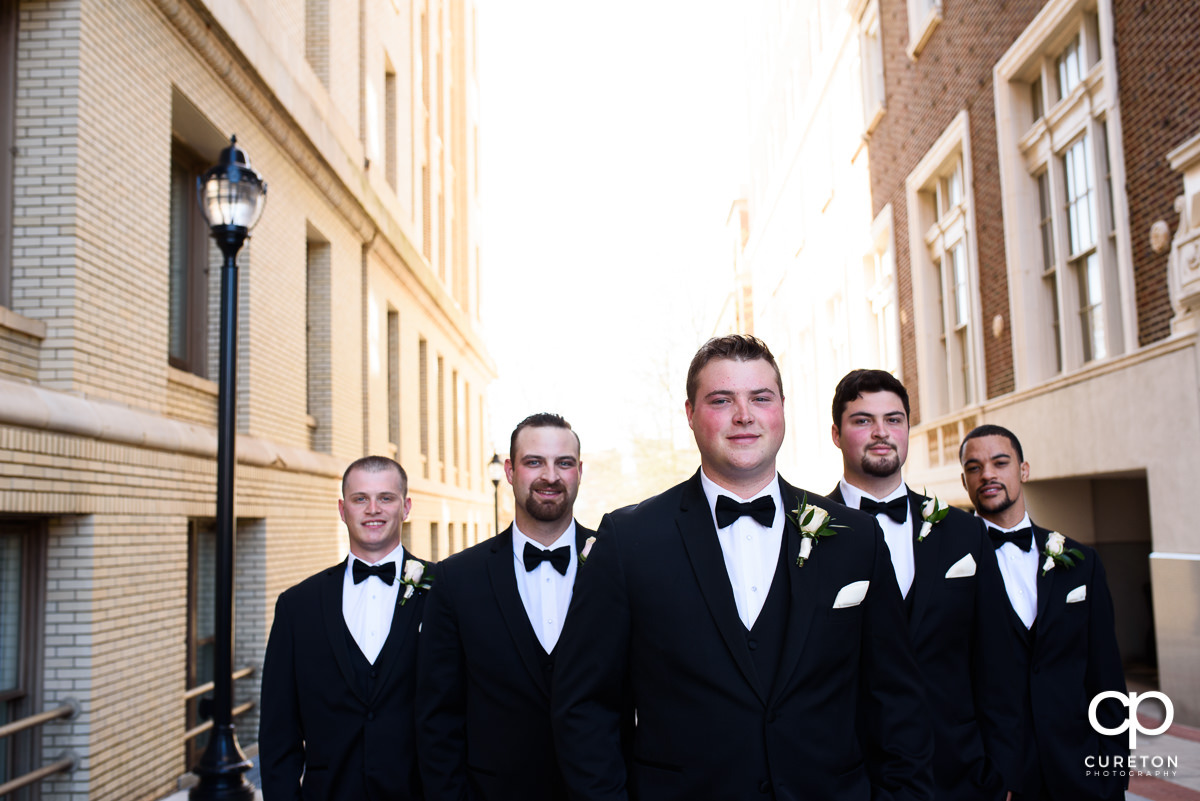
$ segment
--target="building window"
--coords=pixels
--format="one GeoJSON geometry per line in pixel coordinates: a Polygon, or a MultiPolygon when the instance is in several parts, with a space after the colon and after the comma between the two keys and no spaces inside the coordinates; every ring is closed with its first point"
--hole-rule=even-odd
{"type": "Polygon", "coordinates": [[[451,450],[454,481],[456,486],[461,485],[460,466],[460,434],[462,427],[462,422],[460,416],[459,391],[459,380],[457,370],[452,370],[451,374],[450,383],[451,404],[450,423],[452,427],[452,437],[451,450]]]}
{"type": "Polygon", "coordinates": [[[430,477],[429,382],[428,347],[427,341],[422,337],[419,341],[419,413],[420,435],[420,449],[423,477],[427,479],[430,477]]]}
{"type": "Polygon", "coordinates": [[[306,383],[308,424],[310,433],[310,447],[313,451],[328,453],[332,452],[332,386],[331,251],[330,243],[309,224],[306,245],[306,383]]]}
{"type": "Polygon", "coordinates": [[[17,57],[17,0],[0,0],[0,306],[12,307],[13,211],[15,164],[16,75],[17,57]]]}
{"type": "Polygon", "coordinates": [[[899,334],[897,292],[892,224],[892,208],[889,203],[878,215],[872,226],[872,248],[864,258],[866,295],[869,317],[872,324],[872,351],[869,355],[873,363],[883,369],[899,376],[900,365],[899,334]]]}
{"type": "Polygon", "coordinates": [[[446,451],[447,444],[446,439],[447,424],[446,409],[446,383],[444,363],[444,358],[440,356],[437,359],[437,373],[436,377],[437,391],[437,446],[438,474],[442,482],[446,482],[446,470],[447,466],[446,451]]]}
{"type": "Polygon", "coordinates": [[[864,132],[869,135],[876,128],[884,113],[885,107],[885,92],[882,41],[878,5],[878,0],[871,0],[859,21],[860,64],[863,94],[864,132]]]}
{"type": "Polygon", "coordinates": [[[196,181],[205,168],[202,159],[177,140],[173,140],[171,150],[169,273],[169,362],[174,367],[207,378],[208,302],[209,265],[215,251],[212,246],[209,229],[201,211],[197,198],[196,181]]]}
{"type": "Polygon", "coordinates": [[[907,0],[909,39],[907,51],[910,58],[915,59],[923,49],[931,37],[934,30],[942,18],[942,0],[907,0]]]}
{"type": "MultiPolygon", "coordinates": [[[[215,527],[212,521],[190,521],[188,527],[188,610],[187,633],[187,690],[191,689],[213,680],[213,650],[215,646],[215,607],[214,603],[216,551],[215,527]]],[[[210,706],[212,693],[186,699],[186,730],[190,732],[211,718],[210,706]]],[[[209,732],[205,731],[188,738],[186,742],[187,769],[191,770],[197,765],[208,743],[209,732]]]]}
{"type": "MultiPolygon", "coordinates": [[[[35,684],[41,672],[42,636],[43,627],[41,614],[45,574],[44,539],[38,526],[29,522],[2,520],[0,524],[0,726],[43,710],[44,706],[35,684]]],[[[0,784],[38,767],[40,727],[0,739],[0,784]]]]}
{"type": "Polygon", "coordinates": [[[1085,0],[1050,0],[996,66],[997,119],[1011,121],[997,128],[1008,270],[1013,302],[1014,367],[1018,387],[1027,386],[1125,351],[1124,331],[1133,330],[1134,311],[1129,308],[1132,282],[1125,204],[1112,189],[1123,184],[1124,167],[1120,149],[1109,146],[1120,126],[1112,77],[1115,66],[1104,61],[1102,44],[1112,26],[1108,0],[1090,6],[1085,0]],[[1042,265],[1039,273],[1026,269],[1030,263],[1042,265]]]}
{"type": "Polygon", "coordinates": [[[384,143],[384,155],[385,177],[388,185],[394,192],[397,188],[398,170],[398,145],[397,141],[398,125],[398,98],[397,75],[389,60],[387,60],[384,81],[384,122],[385,128],[384,143]]]}
{"type": "Polygon", "coordinates": [[[330,83],[329,0],[305,0],[305,58],[323,86],[328,90],[330,83]]]}
{"type": "Polygon", "coordinates": [[[400,433],[401,429],[400,416],[400,336],[399,311],[389,307],[387,315],[387,323],[388,431],[389,446],[395,459],[400,459],[400,433]]]}
{"type": "Polygon", "coordinates": [[[931,420],[977,402],[981,395],[982,377],[978,368],[981,344],[978,340],[978,281],[974,245],[968,116],[965,111],[959,114],[907,179],[910,251],[913,262],[914,304],[922,419],[931,420]]]}

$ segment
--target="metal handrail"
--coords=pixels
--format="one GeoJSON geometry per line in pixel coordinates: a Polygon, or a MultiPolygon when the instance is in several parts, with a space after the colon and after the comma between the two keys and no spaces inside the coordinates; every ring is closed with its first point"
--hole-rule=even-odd
{"type": "MultiPolygon", "coordinates": [[[[183,740],[186,742],[203,733],[211,729],[213,725],[213,720],[208,720],[183,733],[183,740]]],[[[250,710],[255,705],[253,701],[249,701],[231,709],[231,717],[236,717],[250,710]]]]}
{"type": "Polygon", "coordinates": [[[0,727],[0,739],[55,719],[74,717],[79,711],[79,707],[76,702],[69,700],[56,708],[22,718],[4,725],[0,727]]]}
{"type": "MultiPolygon", "coordinates": [[[[214,689],[214,682],[210,681],[190,689],[186,690],[183,697],[185,701],[201,695],[214,689]]],[[[247,666],[232,673],[232,680],[237,680],[253,674],[254,670],[253,666],[247,666]]]]}
{"type": "Polygon", "coordinates": [[[0,797],[39,781],[56,773],[73,771],[78,763],[78,759],[73,753],[67,752],[56,761],[0,785],[0,797]]]}

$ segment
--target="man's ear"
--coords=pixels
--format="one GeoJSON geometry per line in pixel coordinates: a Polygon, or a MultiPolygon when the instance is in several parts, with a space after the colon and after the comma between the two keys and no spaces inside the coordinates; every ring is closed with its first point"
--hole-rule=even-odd
{"type": "Polygon", "coordinates": [[[1021,483],[1025,483],[1028,481],[1030,473],[1030,467],[1028,462],[1022,462],[1020,466],[1020,479],[1021,483]]]}
{"type": "Polygon", "coordinates": [[[831,429],[831,436],[833,444],[840,450],[840,427],[836,424],[832,424],[831,429]]]}
{"type": "Polygon", "coordinates": [[[685,413],[687,418],[689,429],[692,429],[692,419],[694,411],[694,407],[691,401],[685,401],[685,413]]]}

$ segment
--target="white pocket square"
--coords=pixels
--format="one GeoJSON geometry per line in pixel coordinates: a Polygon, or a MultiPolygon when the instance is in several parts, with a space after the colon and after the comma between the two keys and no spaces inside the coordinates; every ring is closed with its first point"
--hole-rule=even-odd
{"type": "Polygon", "coordinates": [[[1080,585],[1068,593],[1066,597],[1066,603],[1068,604],[1081,602],[1086,599],[1086,585],[1080,585]]]}
{"type": "Polygon", "coordinates": [[[976,564],[971,554],[966,555],[951,566],[945,575],[945,579],[950,579],[964,577],[969,577],[975,575],[976,571],[976,564]]]}
{"type": "Polygon", "coordinates": [[[869,586],[869,581],[864,580],[851,583],[840,589],[833,604],[834,609],[852,607],[860,604],[865,597],[869,586]]]}

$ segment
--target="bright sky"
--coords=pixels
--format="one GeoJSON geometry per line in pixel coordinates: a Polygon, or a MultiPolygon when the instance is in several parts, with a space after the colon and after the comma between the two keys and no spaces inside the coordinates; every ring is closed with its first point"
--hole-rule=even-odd
{"type": "Polygon", "coordinates": [[[478,0],[481,101],[481,252],[484,331],[501,376],[491,390],[492,431],[497,452],[506,453],[508,432],[526,415],[540,410],[562,413],[581,435],[585,451],[616,447],[634,435],[662,432],[668,412],[682,426],[686,361],[711,331],[733,282],[732,246],[725,229],[726,215],[745,178],[745,115],[742,22],[737,0],[622,0],[582,3],[559,0],[478,0]]]}

